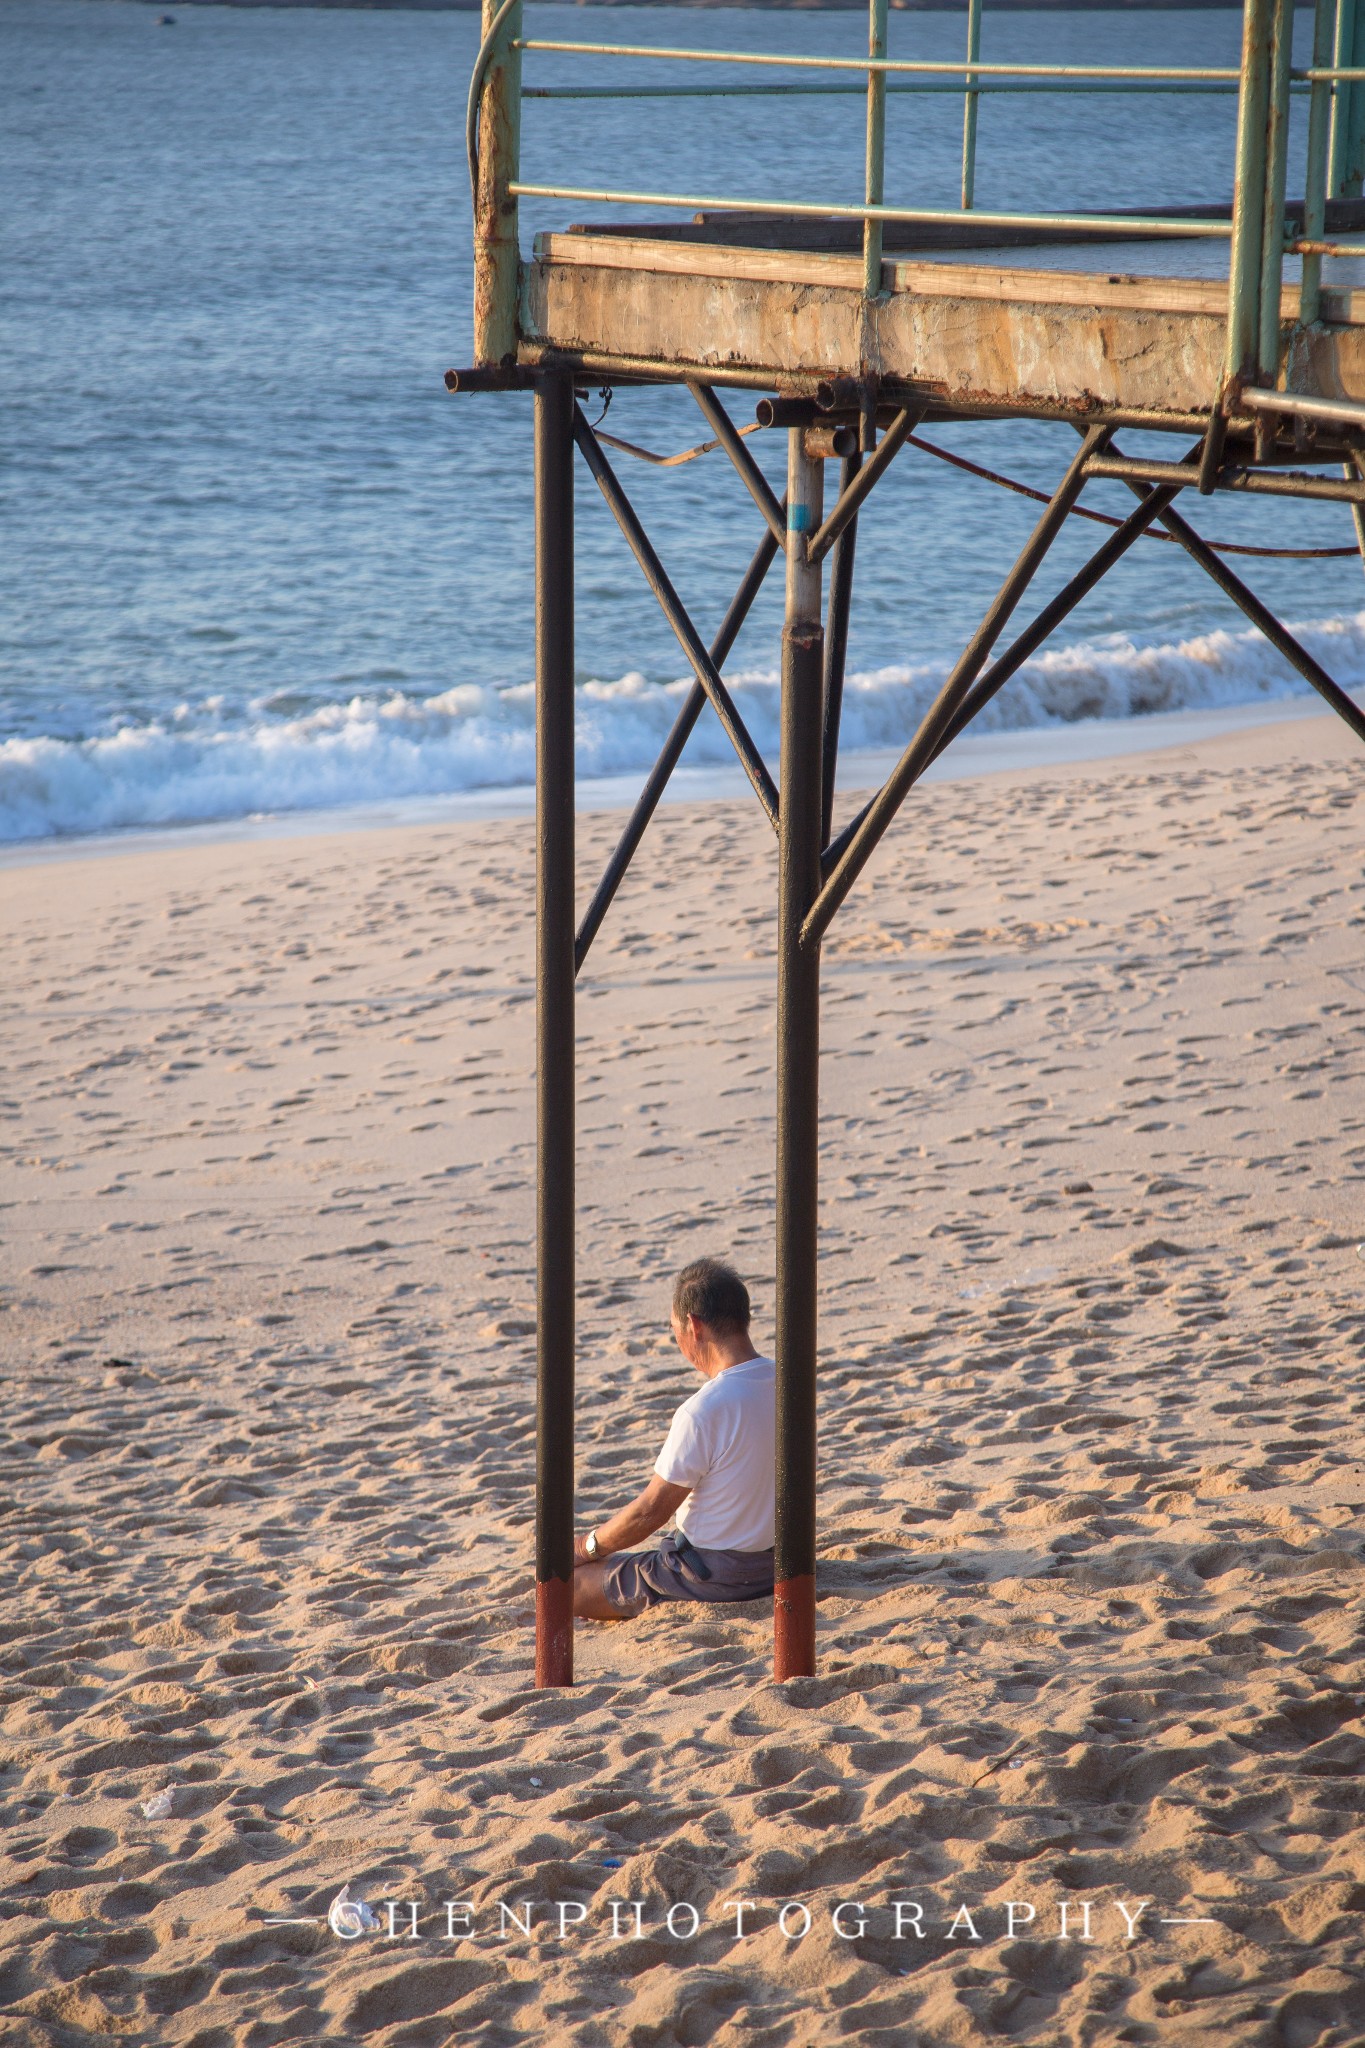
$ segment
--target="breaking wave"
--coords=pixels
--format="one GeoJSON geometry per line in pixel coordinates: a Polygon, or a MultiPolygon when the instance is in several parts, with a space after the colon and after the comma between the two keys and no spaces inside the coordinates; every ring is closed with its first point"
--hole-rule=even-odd
{"type": "MultiPolygon", "coordinates": [[[[234,713],[219,699],[179,708],[173,716],[81,738],[35,736],[0,742],[0,840],[11,842],[370,804],[527,784],[534,774],[534,706],[529,683],[500,688],[467,685],[420,699],[400,693],[361,695],[294,714],[266,700],[234,713]]],[[[1143,645],[1120,635],[1045,652],[1026,665],[979,719],[980,730],[1023,729],[1259,702],[1305,694],[1307,687],[1255,632],[1203,634],[1177,643],[1143,645]]],[[[583,679],[575,693],[579,776],[604,777],[641,772],[652,762],[688,689],[687,681],[659,683],[632,672],[613,682],[583,679]]],[[[901,746],[944,679],[942,666],[891,666],[847,677],[843,744],[852,750],[901,746]]],[[[1348,688],[1365,682],[1364,612],[1296,628],[1306,647],[1348,688]]],[[[777,674],[754,669],[728,679],[743,716],[770,761],[778,748],[777,674]]],[[[728,745],[709,711],[700,722],[684,758],[694,767],[730,759],[728,745]]]]}

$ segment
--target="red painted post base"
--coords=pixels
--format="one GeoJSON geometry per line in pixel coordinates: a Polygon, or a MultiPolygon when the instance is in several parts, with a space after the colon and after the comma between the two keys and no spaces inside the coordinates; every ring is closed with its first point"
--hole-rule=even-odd
{"type": "Polygon", "coordinates": [[[537,1687],[565,1687],[573,1685],[573,1580],[551,1579],[536,1583],[536,1660],[535,1683],[537,1687]]]}
{"type": "Polygon", "coordinates": [[[815,1675],[815,1582],[813,1574],[777,1581],[774,1592],[774,1679],[780,1681],[788,1678],[815,1675]]]}

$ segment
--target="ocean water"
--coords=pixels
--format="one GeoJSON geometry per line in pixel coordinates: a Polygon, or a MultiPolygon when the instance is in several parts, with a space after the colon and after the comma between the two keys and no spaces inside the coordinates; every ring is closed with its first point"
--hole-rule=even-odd
{"type": "MultiPolygon", "coordinates": [[[[533,768],[530,399],[448,397],[441,372],[470,357],[470,255],[462,108],[478,24],[469,14],[174,7],[172,28],[136,0],[0,0],[0,841],[26,840],[423,798],[529,782],[533,768]]],[[[877,492],[862,525],[844,733],[856,748],[901,744],[1028,531],[1037,509],[911,452],[877,492]]],[[[1289,697],[1303,687],[1176,548],[1143,542],[990,709],[998,729],[1289,697]]],[[[527,179],[856,198],[862,145],[857,100],[531,104],[522,159],[527,179]]],[[[1098,96],[1067,106],[1024,95],[983,100],[977,193],[980,205],[1161,205],[1226,192],[1232,151],[1232,102],[1098,96]]],[[[688,683],[676,647],[586,474],[578,514],[579,767],[584,776],[635,775],[652,759],[688,683]]],[[[755,511],[721,454],[666,473],[620,459],[619,469],[699,625],[712,631],[757,537],[755,511]]],[[[1222,12],[986,16],[986,57],[1235,63],[1239,17],[1222,12]]],[[[857,54],[866,26],[857,15],[531,7],[532,32],[576,38],[857,54]]],[[[1238,565],[1345,684],[1365,683],[1365,585],[1358,560],[1238,565]]],[[[946,96],[891,102],[888,194],[953,203],[961,102],[946,96]]],[[[1297,546],[1345,545],[1353,536],[1345,507],[1212,502],[1188,514],[1211,537],[1297,546]]],[[[772,577],[728,668],[756,738],[776,757],[780,576],[772,577]]],[[[1054,483],[1075,444],[1067,429],[1002,424],[936,429],[936,439],[1038,486],[1054,483]]],[[[687,394],[619,392],[608,427],[663,452],[706,437],[687,394]]],[[[892,54],[958,55],[960,17],[893,15],[892,54]]],[[[661,78],[661,66],[528,59],[527,82],[661,78]]],[[[1039,588],[1068,574],[1098,538],[1073,522],[1039,588]]],[[[728,756],[708,711],[688,757],[698,767],[728,756]]],[[[776,433],[749,442],[777,480],[785,451],[776,433]]],[[[523,240],[582,209],[528,209],[523,240]]],[[[1120,487],[1091,487],[1087,503],[1127,511],[1120,487]]]]}

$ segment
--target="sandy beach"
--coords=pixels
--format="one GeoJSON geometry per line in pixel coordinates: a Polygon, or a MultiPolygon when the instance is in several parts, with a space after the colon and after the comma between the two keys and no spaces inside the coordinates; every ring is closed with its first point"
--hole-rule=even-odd
{"type": "MultiPolygon", "coordinates": [[[[529,1690],[533,1412],[531,832],[525,819],[80,853],[0,875],[5,1413],[0,2034],[20,2048],[109,2040],[242,2048],[292,2041],[654,2048],[937,2048],[986,2041],[1341,2048],[1365,2038],[1362,1617],[1365,1100],[1365,767],[1345,730],[1316,717],[1145,756],[933,786],[916,796],[828,943],[824,984],[820,1676],[770,1683],[771,1603],[579,1627],[572,1694],[529,1690]],[[344,1885],[376,1921],[326,1924],[344,1885]]],[[[751,1280],[761,1343],[772,1341],[772,835],[751,805],[719,801],[663,811],[580,983],[580,1523],[634,1493],[690,1380],[666,1332],[670,1274],[699,1251],[729,1252],[751,1280]]],[[[598,870],[619,821],[582,820],[580,891],[598,870]]]]}

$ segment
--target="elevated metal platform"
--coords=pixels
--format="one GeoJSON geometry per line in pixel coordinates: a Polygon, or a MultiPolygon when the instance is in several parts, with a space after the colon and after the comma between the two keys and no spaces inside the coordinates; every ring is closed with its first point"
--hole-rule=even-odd
{"type": "Polygon", "coordinates": [[[522,36],[521,0],[485,0],[484,36],[470,90],[467,139],[475,206],[475,364],[447,376],[451,391],[534,390],[536,423],[538,968],[537,1683],[573,1682],[574,1534],[574,982],[698,718],[713,708],[775,833],[777,882],[776,1523],[774,1671],[779,1680],[815,1670],[819,981],[822,937],[920,777],[1132,546],[1161,529],[1364,741],[1365,715],[1229,565],[1228,553],[1330,554],[1335,549],[1215,547],[1175,510],[1182,491],[1344,501],[1365,541],[1365,0],[1315,0],[1311,63],[1294,68],[1292,0],[1245,0],[1240,66],[998,65],[981,60],[981,0],[969,0],[963,63],[889,58],[886,0],[870,0],[867,58],[573,43],[522,36]],[[1035,527],[883,787],[853,818],[836,820],[839,733],[859,508],[906,447],[991,473],[916,436],[922,421],[1013,418],[1056,421],[1059,463],[1051,492],[1013,483],[1043,505],[1035,527]],[[536,87],[536,99],[640,99],[855,93],[865,99],[864,199],[849,205],[525,183],[519,175],[524,53],[590,61],[592,82],[536,87]],[[1223,198],[1151,212],[991,213],[976,202],[977,101],[989,91],[1126,91],[1236,96],[1236,148],[1223,198]],[[605,873],[580,912],[574,887],[574,455],[602,492],[695,680],[605,873]],[[719,631],[706,645],[611,465],[607,447],[659,459],[589,425],[578,396],[614,383],[685,384],[755,503],[758,542],[719,631]],[[964,97],[961,205],[953,210],[884,197],[886,94],[948,91],[964,97]],[[777,556],[785,565],[780,781],[746,729],[723,676],[727,656],[777,556]],[[1108,537],[1022,628],[1011,625],[1068,519],[1097,519],[1108,537]],[[758,397],[756,424],[787,429],[787,492],[779,501],[734,418],[736,392],[758,397]],[[605,215],[599,223],[543,233],[523,257],[517,219],[523,199],[605,215]],[[1092,478],[1123,481],[1137,502],[1122,521],[1079,504],[1092,478]],[[599,81],[617,58],[701,82],[615,88],[599,81]],[[1166,460],[1125,444],[1132,427],[1183,437],[1166,460]],[[1288,199],[1294,96],[1306,110],[1288,199]]]}
{"type": "MultiPolygon", "coordinates": [[[[986,249],[920,255],[884,253],[876,296],[865,293],[862,253],[729,242],[598,226],[540,235],[521,273],[516,360],[526,367],[556,362],[601,379],[703,378],[711,383],[795,393],[874,380],[883,401],[913,399],[960,414],[1041,414],[1203,432],[1224,388],[1228,290],[1226,276],[1192,277],[1129,269],[1133,256],[1153,256],[1151,245],[1088,246],[1086,267],[1070,267],[1077,253],[1055,242],[992,262],[986,249]]],[[[1301,288],[1287,283],[1281,299],[1282,374],[1301,394],[1365,402],[1365,288],[1320,287],[1318,320],[1310,333],[1299,324],[1301,288]]],[[[1365,207],[1349,209],[1365,227],[1365,207]]]]}

